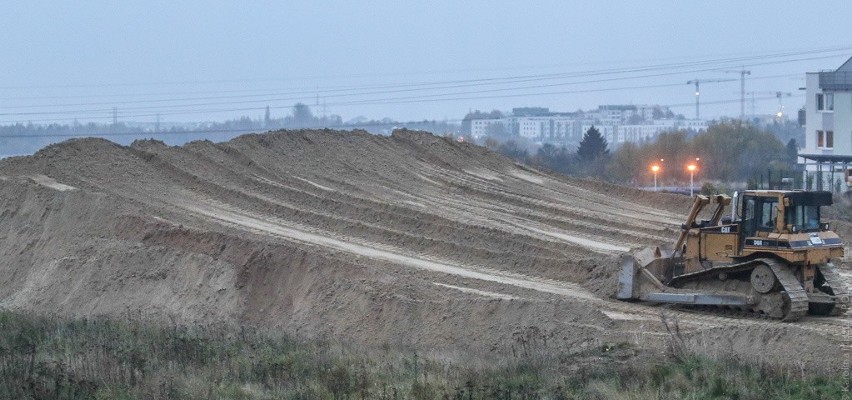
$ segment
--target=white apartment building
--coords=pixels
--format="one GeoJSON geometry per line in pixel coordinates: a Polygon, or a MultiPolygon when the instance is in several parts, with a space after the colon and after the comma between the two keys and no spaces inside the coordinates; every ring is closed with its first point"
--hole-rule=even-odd
{"type": "Polygon", "coordinates": [[[805,130],[805,146],[799,152],[799,163],[805,166],[804,176],[805,182],[810,182],[809,190],[827,190],[835,192],[847,192],[852,184],[852,101],[852,57],[834,71],[806,73],[805,130]]]}
{"type": "Polygon", "coordinates": [[[661,126],[657,125],[621,125],[617,127],[617,143],[623,143],[627,142],[634,143],[638,143],[651,140],[662,132],[661,126]]]}
{"type": "Polygon", "coordinates": [[[486,135],[488,131],[489,126],[493,124],[500,124],[504,126],[504,128],[509,129],[508,121],[503,118],[498,119],[475,119],[471,120],[471,135],[474,137],[481,137],[486,135]]]}
{"type": "Polygon", "coordinates": [[[471,121],[471,134],[477,138],[487,135],[489,127],[494,124],[501,124],[507,133],[524,138],[533,142],[546,143],[578,144],[590,127],[594,126],[612,146],[627,142],[640,142],[644,140],[651,140],[663,132],[681,129],[699,131],[707,130],[707,123],[702,120],[678,119],[653,119],[653,114],[671,114],[668,108],[659,106],[611,105],[602,105],[595,110],[579,114],[567,113],[551,113],[547,108],[519,108],[513,110],[517,115],[496,119],[480,119],[471,121]],[[634,122],[637,118],[643,122],[638,124],[634,122]]]}
{"type": "Polygon", "coordinates": [[[478,138],[487,135],[490,126],[496,124],[502,125],[506,132],[531,140],[560,141],[572,140],[576,139],[577,133],[577,119],[567,116],[522,116],[520,117],[508,117],[496,119],[481,119],[471,120],[471,135],[478,138]]]}
{"type": "Polygon", "coordinates": [[[516,117],[508,118],[510,125],[519,136],[532,140],[561,141],[569,139],[574,135],[574,128],[576,121],[574,118],[565,116],[535,116],[533,117],[516,117]]]}

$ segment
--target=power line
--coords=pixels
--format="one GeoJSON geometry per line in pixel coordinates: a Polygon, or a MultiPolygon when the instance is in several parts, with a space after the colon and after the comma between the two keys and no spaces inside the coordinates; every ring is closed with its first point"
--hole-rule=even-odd
{"type": "MultiPolygon", "coordinates": [[[[660,85],[648,85],[578,90],[564,91],[538,92],[532,93],[458,97],[443,97],[427,98],[420,96],[365,100],[331,103],[332,106],[340,107],[362,105],[379,105],[423,103],[446,101],[479,100],[487,99],[510,98],[557,95],[586,93],[655,88],[680,86],[682,84],[664,84],[660,85]]],[[[186,115],[231,112],[256,111],[256,107],[246,108],[208,109],[185,111],[168,111],[156,113],[136,114],[129,114],[124,117],[128,118],[155,117],[159,115],[186,115]]],[[[49,122],[64,121],[68,118],[33,119],[29,122],[49,122]]],[[[90,117],[87,119],[106,119],[110,116],[103,115],[90,117]]],[[[705,104],[719,104],[714,102],[705,102],[705,104]]],[[[2,123],[13,123],[16,121],[6,121],[2,123]]],[[[282,108],[291,108],[294,106],[285,106],[282,108]]]]}
{"type": "MultiPolygon", "coordinates": [[[[168,101],[201,100],[224,98],[233,98],[278,95],[287,91],[297,89],[280,89],[253,89],[231,90],[202,91],[190,92],[174,92],[119,94],[81,95],[51,96],[36,96],[28,97],[16,96],[12,98],[0,98],[0,100],[23,100],[46,99],[72,99],[95,98],[121,98],[145,96],[169,96],[178,95],[185,96],[199,94],[253,93],[253,94],[242,96],[217,96],[168,99],[121,101],[115,101],[91,103],[53,104],[14,106],[5,107],[10,109],[21,108],[28,108],[51,107],[87,105],[113,105],[168,101]]],[[[791,74],[772,75],[752,78],[751,80],[793,77],[801,77],[801,73],[791,74]]],[[[333,90],[354,90],[359,87],[343,87],[333,90]]],[[[303,89],[298,89],[311,94],[316,92],[303,89]]],[[[380,86],[361,86],[364,88],[376,88],[380,86]]],[[[403,85],[384,85],[388,87],[403,85]]]]}
{"type": "MultiPolygon", "coordinates": [[[[402,98],[390,98],[391,100],[402,99],[422,98],[424,99],[443,96],[537,89],[559,86],[609,82],[623,80],[631,80],[676,75],[688,73],[715,71],[715,67],[685,71],[665,72],[635,76],[617,77],[591,80],[516,87],[500,88],[461,92],[432,94],[406,97],[402,98]]],[[[196,103],[172,105],[165,109],[155,106],[134,107],[122,108],[129,111],[164,110],[163,114],[180,115],[175,108],[192,108],[196,107],[237,104],[257,104],[300,100],[300,98],[267,98],[252,100],[196,103]]],[[[71,110],[57,111],[27,112],[0,113],[0,116],[68,115],[109,112],[113,108],[106,109],[71,110]]],[[[401,89],[399,90],[379,91],[331,95],[327,97],[346,97],[409,92],[418,90],[415,89],[401,89]]],[[[326,105],[335,106],[377,104],[376,101],[381,101],[385,99],[372,99],[358,101],[331,103],[326,105]]],[[[795,59],[753,64],[749,65],[761,65],[799,61],[803,59],[795,59]]],[[[459,85],[439,87],[442,89],[466,87],[470,85],[459,85]]],[[[658,87],[663,87],[671,85],[632,87],[626,89],[658,87]]],[[[533,77],[528,76],[524,79],[535,80],[540,80],[542,76],[533,77]]],[[[242,109],[231,109],[222,111],[242,111],[251,109],[240,108],[242,109]]],[[[601,74],[600,72],[594,72],[590,76],[601,74]]],[[[569,94],[573,92],[563,92],[559,94],[569,94]]],[[[626,88],[604,89],[607,90],[614,90],[626,88]]],[[[288,109],[293,106],[283,106],[288,109]]],[[[191,110],[193,114],[197,110],[191,110]]],[[[214,112],[221,112],[219,109],[214,112]]],[[[582,93],[586,91],[578,91],[582,93]]]]}
{"type": "MultiPolygon", "coordinates": [[[[369,94],[375,94],[371,92],[344,93],[355,91],[377,89],[385,89],[404,88],[398,91],[426,90],[506,83],[513,83],[577,77],[587,77],[598,75],[632,73],[665,69],[674,69],[692,67],[709,63],[727,63],[768,58],[786,57],[796,55],[822,53],[826,50],[813,50],[815,51],[781,53],[770,55],[696,61],[698,62],[658,64],[648,66],[563,73],[530,75],[431,82],[336,88],[318,90],[301,89],[294,91],[236,96],[224,96],[150,100],[141,100],[114,102],[82,103],[13,106],[8,108],[32,108],[101,105],[110,105],[211,99],[253,97],[273,95],[310,95],[321,94],[325,97],[336,96],[347,96],[369,94]],[[343,92],[343,94],[333,94],[343,92]]],[[[783,60],[778,63],[784,62],[797,61],[799,60],[783,60]]],[[[388,93],[388,91],[380,91],[374,93],[388,93]]],[[[842,50],[852,50],[852,48],[842,48],[842,50]]],[[[834,57],[837,55],[831,55],[823,57],[834,57]]],[[[800,59],[801,60],[808,60],[812,58],[800,59]]],[[[832,52],[839,50],[828,50],[832,52]]]]}
{"type": "MultiPolygon", "coordinates": [[[[414,96],[356,100],[325,103],[329,106],[345,106],[379,104],[402,104],[414,102],[453,101],[476,99],[523,97],[538,95],[583,93],[598,91],[634,89],[670,86],[668,85],[653,85],[544,93],[516,94],[507,94],[499,96],[475,97],[447,97],[476,94],[518,91],[570,85],[576,85],[624,80],[631,80],[717,70],[718,66],[686,71],[671,71],[635,76],[618,76],[602,79],[509,87],[447,93],[425,94],[414,96]]],[[[688,64],[660,64],[628,69],[613,69],[575,73],[547,74],[492,78],[398,85],[384,85],[390,88],[396,87],[400,89],[349,93],[332,94],[327,97],[350,97],[444,89],[482,86],[524,82],[529,82],[570,77],[589,77],[603,75],[624,74],[658,70],[675,67],[681,68],[688,64]]],[[[255,100],[180,104],[160,107],[153,106],[121,108],[128,111],[149,111],[155,114],[127,114],[127,117],[149,117],[156,114],[177,115],[187,115],[217,112],[250,111],[256,108],[200,109],[185,109],[220,105],[268,103],[297,100],[300,98],[263,98],[255,100]]],[[[101,119],[103,114],[113,110],[107,109],[71,110],[36,112],[2,113],[6,116],[65,115],[74,114],[77,118],[90,119],[101,119]],[[92,117],[92,113],[99,114],[92,117]]],[[[814,59],[836,57],[836,55],[757,62],[751,62],[749,66],[785,63],[814,59]]],[[[43,119],[37,121],[63,121],[69,118],[55,118],[43,119]]],[[[692,64],[698,66],[709,61],[701,61],[692,64]]],[[[276,106],[276,108],[290,108],[293,106],[276,106]]],[[[162,100],[170,103],[176,100],[162,100]]],[[[819,53],[819,50],[806,53],[819,53]]],[[[725,59],[726,63],[732,59],[725,59]]]]}
{"type": "MultiPolygon", "coordinates": [[[[576,64],[559,64],[545,67],[537,66],[499,68],[455,69],[414,72],[380,73],[335,75],[289,78],[226,79],[206,80],[168,81],[109,83],[90,83],[86,84],[11,86],[0,86],[3,90],[17,89],[79,88],[153,86],[182,85],[198,85],[232,83],[265,82],[285,81],[311,79],[327,79],[361,77],[374,77],[405,76],[429,74],[444,74],[462,72],[502,71],[522,68],[526,70],[537,68],[562,68],[576,64]]],[[[704,59],[696,62],[718,62],[724,60],[738,63],[743,60],[759,58],[772,58],[801,55],[834,52],[846,52],[852,50],[852,46],[846,45],[844,46],[777,52],[751,53],[738,53],[730,54],[711,59],[704,59]]],[[[687,62],[678,62],[669,65],[683,64],[687,62]]],[[[607,64],[613,64],[609,60],[607,64]]]]}
{"type": "MultiPolygon", "coordinates": [[[[403,104],[421,102],[450,101],[505,98],[538,96],[560,94],[571,94],[626,90],[681,86],[678,84],[664,84],[660,85],[647,85],[579,90],[550,92],[539,92],[531,93],[465,97],[445,97],[449,96],[457,96],[461,95],[483,93],[483,91],[471,92],[464,92],[452,94],[440,94],[425,96],[413,96],[363,100],[357,100],[342,102],[328,103],[329,106],[342,107],[360,105],[403,104]]],[[[209,109],[182,111],[165,111],[157,114],[161,115],[184,115],[257,110],[256,107],[244,108],[209,109]]],[[[39,122],[64,121],[68,118],[52,118],[48,119],[36,119],[30,121],[39,122]]],[[[155,116],[155,114],[127,114],[124,118],[134,118],[155,116]]],[[[277,108],[292,108],[295,106],[283,106],[277,108]]],[[[105,117],[97,116],[91,118],[107,118],[105,117]]]]}
{"type": "MultiPolygon", "coordinates": [[[[16,134],[0,135],[0,138],[60,138],[83,137],[112,137],[135,136],[145,137],[149,136],[182,135],[217,133],[239,133],[262,132],[266,129],[206,129],[171,131],[159,131],[155,132],[147,131],[108,132],[94,133],[62,133],[40,134],[16,134]]],[[[422,125],[423,121],[393,121],[389,122],[371,121],[367,123],[360,123],[318,126],[309,129],[333,128],[338,129],[354,129],[366,127],[395,126],[422,125]]],[[[688,102],[684,103],[660,104],[658,106],[670,108],[690,107],[693,103],[688,102]]],[[[704,104],[731,104],[739,102],[739,99],[725,99],[727,100],[708,101],[704,104]]],[[[765,97],[754,97],[752,101],[776,100],[778,96],[767,96],[765,97]]],[[[430,121],[428,122],[457,123],[463,119],[446,119],[439,121],[430,121]]],[[[800,97],[803,95],[794,95],[791,97],[800,97]]]]}

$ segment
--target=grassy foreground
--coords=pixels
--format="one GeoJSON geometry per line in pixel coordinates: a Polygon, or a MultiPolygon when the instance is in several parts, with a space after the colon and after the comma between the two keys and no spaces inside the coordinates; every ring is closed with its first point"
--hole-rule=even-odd
{"type": "Polygon", "coordinates": [[[307,342],[240,329],[212,328],[169,328],[130,320],[122,321],[102,319],[51,319],[0,311],[0,398],[31,399],[124,399],[147,398],[178,399],[571,399],[762,399],[845,398],[844,377],[800,379],[739,364],[692,357],[641,367],[623,360],[625,345],[607,345],[588,354],[533,354],[523,351],[500,362],[448,361],[429,360],[415,353],[385,348],[371,350],[319,341],[307,342]],[[577,371],[577,364],[587,365],[577,371]]]}

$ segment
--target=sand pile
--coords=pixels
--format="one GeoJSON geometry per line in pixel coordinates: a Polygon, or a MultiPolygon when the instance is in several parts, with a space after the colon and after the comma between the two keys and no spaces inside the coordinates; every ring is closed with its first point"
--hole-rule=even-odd
{"type": "MultiPolygon", "coordinates": [[[[130,315],[184,324],[213,323],[249,324],[311,337],[340,337],[372,344],[390,344],[453,351],[508,353],[520,342],[544,343],[554,350],[576,352],[606,343],[628,342],[652,349],[664,349],[667,335],[659,319],[660,309],[610,300],[617,256],[631,249],[673,240],[690,202],[686,197],[651,193],[554,175],[527,168],[479,147],[417,132],[399,131],[387,138],[361,132],[297,131],[243,136],[225,143],[195,142],[173,148],[156,141],[139,141],[126,148],[100,139],[73,140],[47,147],[33,156],[0,161],[0,307],[66,315],[130,315]]],[[[723,341],[743,324],[736,320],[681,312],[677,315],[685,334],[723,341]]],[[[807,335],[821,335],[831,329],[817,323],[791,329],[773,322],[748,321],[748,330],[768,324],[793,345],[808,347],[807,335]]],[[[807,360],[814,369],[824,365],[834,349],[822,344],[811,346],[807,360]]],[[[754,352],[772,352],[755,344],[754,352]]]]}

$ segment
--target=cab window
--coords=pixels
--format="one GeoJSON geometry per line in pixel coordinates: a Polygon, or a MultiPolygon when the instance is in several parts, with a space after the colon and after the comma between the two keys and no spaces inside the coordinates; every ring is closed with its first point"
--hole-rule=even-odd
{"type": "Polygon", "coordinates": [[[778,203],[777,199],[768,199],[762,199],[760,213],[760,218],[758,224],[758,230],[775,230],[776,226],[778,207],[777,208],[778,203]]]}
{"type": "Polygon", "coordinates": [[[755,202],[753,198],[749,198],[746,200],[745,207],[745,215],[744,219],[748,221],[750,221],[754,219],[755,209],[755,202]]]}
{"type": "Polygon", "coordinates": [[[785,214],[785,222],[793,227],[798,231],[802,232],[819,230],[820,213],[819,206],[807,205],[796,205],[787,208],[785,214]]]}
{"type": "Polygon", "coordinates": [[[744,243],[744,238],[747,237],[753,236],[755,232],[756,218],[756,202],[754,197],[748,196],[744,198],[742,215],[743,219],[742,224],[742,234],[740,237],[740,247],[742,247],[744,243]]]}

